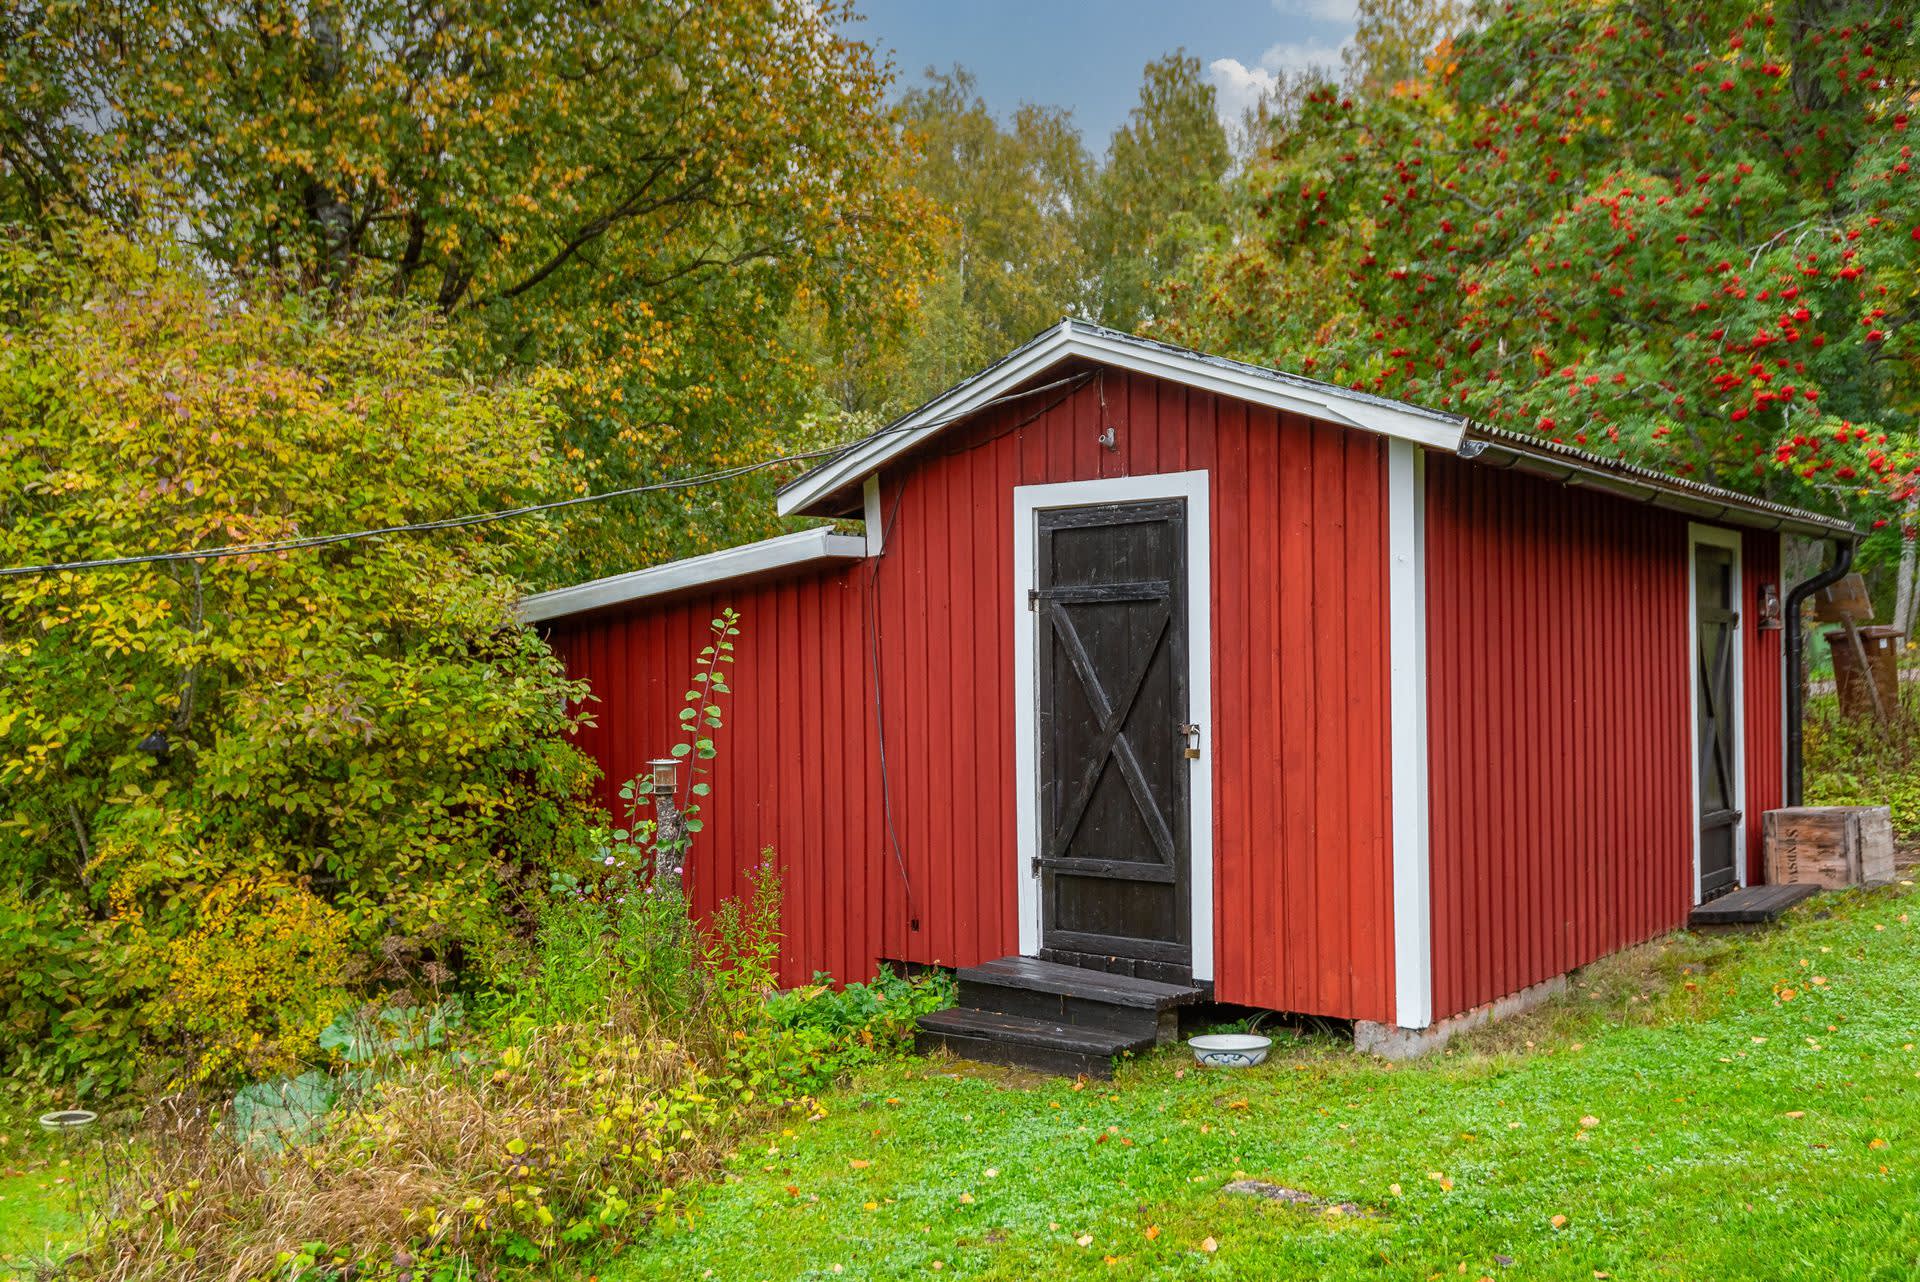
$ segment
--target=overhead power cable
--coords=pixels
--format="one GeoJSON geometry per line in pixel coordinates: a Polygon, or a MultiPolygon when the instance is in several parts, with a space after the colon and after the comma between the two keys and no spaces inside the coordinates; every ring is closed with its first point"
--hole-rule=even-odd
{"type": "Polygon", "coordinates": [[[296,551],[371,539],[476,526],[647,493],[692,489],[720,483],[772,467],[838,456],[869,441],[901,432],[933,430],[994,406],[1026,398],[1069,385],[1079,386],[1093,375],[1084,372],[1024,391],[995,398],[929,423],[897,423],[850,444],[775,456],[726,468],[563,499],[479,513],[337,533],[179,551],[137,554],[0,568],[0,578],[18,577],[168,563],[191,562],[296,551]]]}

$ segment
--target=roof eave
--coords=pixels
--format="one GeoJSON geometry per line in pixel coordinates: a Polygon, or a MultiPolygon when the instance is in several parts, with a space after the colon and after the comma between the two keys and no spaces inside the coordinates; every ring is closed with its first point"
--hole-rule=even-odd
{"type": "Polygon", "coordinates": [[[867,554],[863,538],[833,533],[832,527],[820,527],[523,597],[514,606],[515,617],[522,623],[544,623],[649,600],[679,595],[729,583],[858,560],[867,554]]]}
{"type": "Polygon", "coordinates": [[[832,501],[893,460],[969,413],[1061,363],[1075,358],[1165,379],[1225,396],[1455,453],[1465,435],[1466,420],[1218,358],[1207,357],[1078,322],[1064,321],[947,393],[783,487],[776,498],[780,515],[827,515],[837,511],[832,501]]]}
{"type": "Polygon", "coordinates": [[[1526,472],[1572,487],[1586,488],[1683,514],[1705,522],[1789,533],[1816,539],[1858,539],[1859,531],[1846,521],[1696,483],[1643,476],[1576,453],[1490,438],[1486,430],[1475,428],[1472,448],[1461,454],[1483,464],[1526,472]]]}

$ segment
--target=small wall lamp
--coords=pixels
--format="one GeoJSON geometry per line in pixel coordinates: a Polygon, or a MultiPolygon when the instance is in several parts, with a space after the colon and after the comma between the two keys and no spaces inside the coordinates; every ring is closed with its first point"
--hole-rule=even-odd
{"type": "Polygon", "coordinates": [[[1779,630],[1784,628],[1784,612],[1778,585],[1768,582],[1760,585],[1758,607],[1758,627],[1763,630],[1779,630]]]}

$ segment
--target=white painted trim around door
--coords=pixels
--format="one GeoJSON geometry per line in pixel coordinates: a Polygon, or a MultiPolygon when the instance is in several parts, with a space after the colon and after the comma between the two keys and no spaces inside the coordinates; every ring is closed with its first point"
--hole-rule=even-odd
{"type": "Polygon", "coordinates": [[[1040,898],[1032,863],[1039,850],[1038,675],[1036,669],[1036,615],[1028,609],[1028,594],[1036,580],[1037,514],[1042,510],[1168,499],[1186,500],[1189,719],[1199,726],[1200,757],[1191,772],[1189,790],[1189,866],[1193,978],[1200,981],[1214,977],[1212,668],[1209,477],[1204,470],[1061,483],[1020,486],[1013,490],[1013,587],[1015,760],[1017,839],[1013,872],[1018,898],[1020,952],[1031,955],[1040,947],[1040,898]]]}
{"type": "Polygon", "coordinates": [[[1432,1024],[1432,961],[1430,888],[1430,818],[1427,726],[1425,460],[1424,451],[1407,440],[1388,440],[1387,463],[1392,865],[1396,1024],[1416,1030],[1432,1024]]]}
{"type": "Polygon", "coordinates": [[[1701,794],[1701,754],[1699,738],[1700,671],[1699,664],[1697,559],[1695,549],[1702,544],[1727,548],[1732,552],[1731,602],[1737,616],[1733,645],[1734,763],[1733,768],[1734,808],[1743,816],[1736,828],[1735,860],[1737,885],[1744,888],[1748,881],[1748,852],[1746,839],[1744,669],[1744,626],[1748,626],[1750,612],[1746,609],[1741,531],[1689,522],[1687,546],[1687,597],[1690,751],[1692,759],[1691,782],[1691,822],[1693,833],[1693,904],[1700,904],[1702,867],[1701,794]]]}

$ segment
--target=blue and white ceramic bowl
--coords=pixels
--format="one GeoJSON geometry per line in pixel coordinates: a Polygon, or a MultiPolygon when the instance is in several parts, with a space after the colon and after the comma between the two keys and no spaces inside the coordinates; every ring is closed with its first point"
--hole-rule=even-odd
{"type": "Polygon", "coordinates": [[[1188,1042],[1198,1064],[1208,1067],[1251,1067],[1265,1061],[1272,1043],[1271,1038],[1254,1034],[1213,1034],[1191,1037],[1188,1042]]]}

